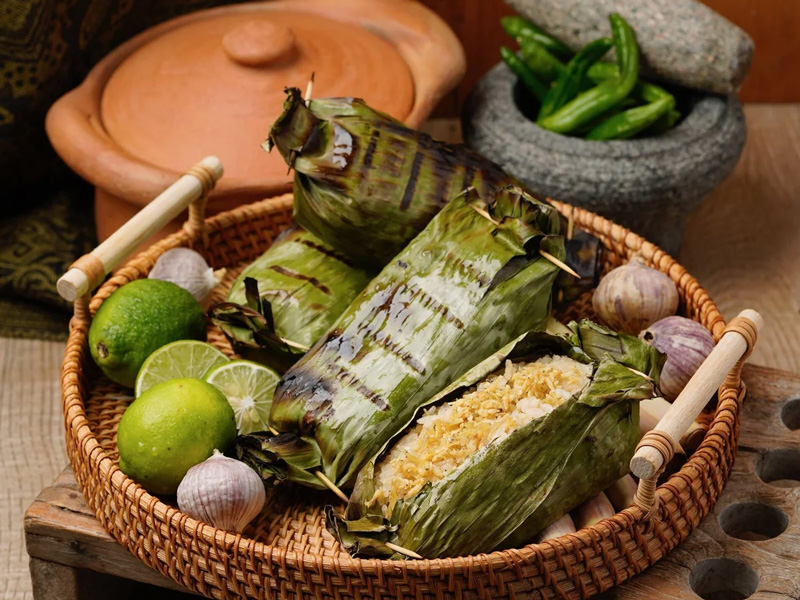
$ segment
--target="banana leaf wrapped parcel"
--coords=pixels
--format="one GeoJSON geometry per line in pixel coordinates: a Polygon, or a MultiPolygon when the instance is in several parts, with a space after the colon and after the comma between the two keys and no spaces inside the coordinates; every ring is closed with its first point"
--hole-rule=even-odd
{"type": "Polygon", "coordinates": [[[281,233],[267,251],[245,268],[232,285],[225,302],[212,307],[211,317],[230,341],[235,352],[244,357],[267,365],[281,372],[289,368],[318,340],[368,283],[371,277],[367,271],[353,265],[349,259],[302,228],[296,226],[281,233]]]}
{"type": "Polygon", "coordinates": [[[269,422],[281,435],[265,432],[238,438],[237,455],[260,473],[265,481],[290,480],[323,489],[315,471],[320,471],[341,488],[351,488],[361,467],[395,434],[407,424],[417,408],[456,377],[527,330],[543,330],[552,306],[552,288],[558,268],[539,254],[541,249],[561,259],[565,255],[557,211],[514,188],[505,188],[487,202],[472,189],[453,199],[401,253],[368,285],[331,328],[299,362],[286,373],[277,387],[269,422]]]}
{"type": "Polygon", "coordinates": [[[618,334],[587,321],[570,323],[571,336],[563,337],[540,332],[526,333],[470,370],[422,406],[410,428],[387,444],[364,468],[359,475],[344,516],[328,511],[328,526],[348,551],[355,555],[399,557],[385,543],[389,542],[428,558],[477,554],[497,548],[522,545],[551,523],[624,475],[638,439],[638,401],[657,395],[655,386],[664,358],[659,352],[636,338],[618,334]]]}
{"type": "Polygon", "coordinates": [[[450,199],[472,185],[483,198],[498,187],[516,182],[496,164],[462,145],[453,145],[435,140],[426,134],[406,127],[394,119],[369,107],[363,100],[354,98],[335,98],[313,99],[306,104],[298,88],[288,88],[282,113],[272,126],[264,146],[268,151],[275,147],[294,171],[294,218],[298,223],[359,263],[383,267],[415,237],[450,199]]]}

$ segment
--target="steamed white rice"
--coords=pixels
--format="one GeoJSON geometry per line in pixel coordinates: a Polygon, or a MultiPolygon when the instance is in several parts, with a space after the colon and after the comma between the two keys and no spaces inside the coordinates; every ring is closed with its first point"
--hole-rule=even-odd
{"type": "Polygon", "coordinates": [[[475,454],[489,445],[498,442],[517,429],[538,418],[545,416],[565,401],[582,390],[589,383],[593,366],[583,364],[564,356],[547,356],[530,363],[506,361],[504,371],[491,375],[454,401],[427,409],[408,433],[401,438],[376,467],[375,479],[376,491],[370,503],[378,503],[386,515],[390,514],[397,500],[411,497],[418,493],[427,482],[436,483],[455,471],[475,454]]]}

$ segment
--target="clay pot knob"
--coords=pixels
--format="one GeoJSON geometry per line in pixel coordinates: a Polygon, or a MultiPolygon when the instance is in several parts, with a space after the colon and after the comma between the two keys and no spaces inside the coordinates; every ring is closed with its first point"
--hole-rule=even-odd
{"type": "Polygon", "coordinates": [[[293,32],[286,26],[267,20],[257,20],[248,22],[229,31],[222,39],[222,45],[228,57],[235,62],[247,66],[255,67],[264,66],[290,54],[295,44],[295,38],[293,32]]]}

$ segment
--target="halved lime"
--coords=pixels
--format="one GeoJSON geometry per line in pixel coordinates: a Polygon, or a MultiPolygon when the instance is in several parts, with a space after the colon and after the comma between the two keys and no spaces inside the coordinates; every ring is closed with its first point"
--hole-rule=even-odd
{"type": "Polygon", "coordinates": [[[246,360],[234,360],[216,367],[205,375],[205,380],[217,388],[226,396],[234,411],[238,434],[245,434],[257,431],[264,431],[268,429],[268,421],[274,392],[280,377],[275,371],[263,365],[246,360]]]}
{"type": "Polygon", "coordinates": [[[230,362],[227,356],[213,345],[204,342],[189,340],[181,340],[160,347],[148,356],[138,373],[135,383],[135,397],[139,397],[142,393],[157,383],[179,378],[190,378],[203,379],[207,372],[214,367],[230,362]]]}

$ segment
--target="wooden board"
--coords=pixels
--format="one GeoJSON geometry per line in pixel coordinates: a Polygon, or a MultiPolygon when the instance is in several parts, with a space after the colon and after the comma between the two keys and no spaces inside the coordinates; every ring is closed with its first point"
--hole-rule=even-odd
{"type": "Polygon", "coordinates": [[[745,107],[749,137],[743,155],[733,174],[690,216],[679,261],[707,290],[728,320],[744,308],[752,308],[761,312],[765,319],[765,325],[751,361],[800,373],[800,215],[798,193],[800,185],[800,105],[749,105],[745,107]]]}
{"type": "Polygon", "coordinates": [[[135,557],[104,530],[86,503],[71,470],[68,466],[51,486],[43,489],[25,513],[24,524],[27,551],[31,557],[81,569],[86,569],[144,583],[186,592],[185,588],[156,572],[135,557]]]}
{"type": "MultiPolygon", "coordinates": [[[[800,450],[800,431],[791,431],[782,424],[780,414],[787,400],[800,398],[800,375],[748,365],[745,375],[749,393],[744,409],[741,442],[742,450],[735,466],[733,476],[715,510],[683,545],[654,567],[604,597],[620,600],[649,600],[656,597],[678,600],[697,600],[689,581],[703,561],[723,558],[748,564],[759,577],[758,590],[753,599],[796,600],[800,595],[800,523],[794,506],[800,504],[800,487],[783,488],[765,483],[754,473],[755,467],[767,449],[790,447],[800,450]],[[736,502],[757,502],[773,507],[786,516],[788,523],[786,530],[774,539],[756,542],[737,539],[725,534],[720,525],[720,516],[736,502]]],[[[53,485],[43,490],[28,510],[25,517],[25,530],[28,552],[32,557],[83,569],[87,569],[175,590],[185,590],[144,565],[103,530],[85,503],[71,472],[68,468],[58,478],[53,485]]],[[[800,481],[800,461],[796,478],[800,481]]]]}

